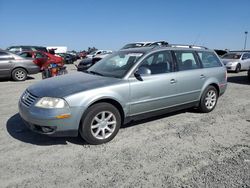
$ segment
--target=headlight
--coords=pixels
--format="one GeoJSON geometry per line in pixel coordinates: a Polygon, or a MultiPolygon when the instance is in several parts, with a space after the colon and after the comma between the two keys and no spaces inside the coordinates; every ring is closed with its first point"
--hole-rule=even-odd
{"type": "Polygon", "coordinates": [[[35,105],[36,107],[45,108],[63,108],[68,107],[68,105],[66,101],[60,98],[44,97],[40,99],[35,105]]]}

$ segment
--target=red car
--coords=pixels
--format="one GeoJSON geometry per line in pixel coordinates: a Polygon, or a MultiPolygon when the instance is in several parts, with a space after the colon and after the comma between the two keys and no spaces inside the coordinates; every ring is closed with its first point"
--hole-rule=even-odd
{"type": "Polygon", "coordinates": [[[64,65],[63,58],[58,56],[52,55],[52,54],[40,51],[24,51],[18,54],[21,56],[27,58],[32,58],[34,59],[34,63],[38,65],[41,69],[42,71],[45,67],[46,69],[50,64],[54,63],[62,67],[64,65]]]}

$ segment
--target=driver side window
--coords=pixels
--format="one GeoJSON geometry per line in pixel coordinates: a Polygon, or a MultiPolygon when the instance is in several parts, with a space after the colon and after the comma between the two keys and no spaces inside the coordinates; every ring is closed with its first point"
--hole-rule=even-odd
{"type": "Polygon", "coordinates": [[[173,71],[173,66],[172,59],[170,51],[160,51],[162,52],[158,52],[151,55],[145,59],[144,60],[140,66],[140,67],[144,67],[149,69],[151,72],[151,74],[159,74],[171,72],[173,71]]]}

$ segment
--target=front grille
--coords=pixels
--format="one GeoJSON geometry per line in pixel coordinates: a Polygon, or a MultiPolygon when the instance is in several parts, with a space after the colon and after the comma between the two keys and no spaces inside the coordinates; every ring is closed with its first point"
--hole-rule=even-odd
{"type": "Polygon", "coordinates": [[[32,94],[26,90],[22,96],[21,99],[22,103],[26,105],[28,107],[30,107],[38,98],[38,97],[32,94]]]}

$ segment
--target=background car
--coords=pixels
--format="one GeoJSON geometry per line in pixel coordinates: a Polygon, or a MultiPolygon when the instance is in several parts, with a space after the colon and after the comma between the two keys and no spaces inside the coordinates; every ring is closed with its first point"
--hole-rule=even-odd
{"type": "Polygon", "coordinates": [[[24,51],[39,51],[48,52],[46,47],[38,46],[11,46],[6,49],[6,50],[14,53],[18,53],[24,51]]]}
{"type": "Polygon", "coordinates": [[[55,54],[57,55],[63,58],[63,59],[66,65],[67,64],[73,64],[77,59],[77,57],[71,54],[65,53],[57,53],[59,54],[55,54]]]}
{"type": "Polygon", "coordinates": [[[227,50],[223,50],[215,49],[214,50],[217,54],[220,58],[221,57],[227,53],[229,52],[227,50]]]}
{"type": "Polygon", "coordinates": [[[105,54],[109,53],[113,53],[112,52],[111,50],[97,50],[90,53],[91,54],[86,55],[86,58],[92,58],[96,56],[97,55],[105,54]]]}
{"type": "Polygon", "coordinates": [[[36,65],[32,59],[27,59],[15,54],[11,53],[7,51],[0,51],[0,77],[4,77],[11,78],[16,81],[22,81],[26,80],[28,74],[35,74],[40,72],[40,70],[39,66],[36,65]]]}
{"type": "Polygon", "coordinates": [[[168,42],[164,41],[155,41],[153,42],[139,42],[131,43],[127,44],[120,49],[124,49],[135,48],[142,47],[148,47],[161,46],[166,45],[164,46],[168,45],[168,42]]]}
{"type": "Polygon", "coordinates": [[[97,55],[92,58],[87,58],[80,61],[77,67],[77,71],[84,71],[91,67],[93,65],[97,62],[104,58],[105,57],[113,53],[109,52],[105,52],[107,53],[99,54],[97,55]]]}
{"type": "Polygon", "coordinates": [[[56,56],[49,53],[44,52],[40,51],[24,51],[19,53],[20,56],[26,58],[30,58],[34,59],[34,63],[38,65],[40,68],[41,69],[48,66],[48,65],[53,63],[58,65],[62,67],[64,65],[63,58],[61,57],[56,56]]]}
{"type": "Polygon", "coordinates": [[[227,68],[228,71],[233,71],[237,73],[241,71],[242,70],[248,70],[250,66],[250,52],[242,52],[238,51],[236,52],[232,51],[230,52],[229,52],[223,56],[222,57],[222,61],[227,68]]]}

